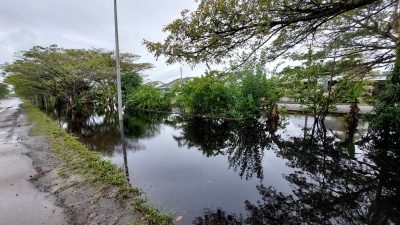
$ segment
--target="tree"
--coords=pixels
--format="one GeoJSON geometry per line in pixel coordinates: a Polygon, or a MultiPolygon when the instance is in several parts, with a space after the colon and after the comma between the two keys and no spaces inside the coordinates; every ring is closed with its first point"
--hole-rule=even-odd
{"type": "Polygon", "coordinates": [[[228,106],[230,99],[229,91],[227,87],[222,80],[218,79],[218,73],[210,73],[199,78],[195,78],[186,82],[182,87],[177,90],[179,95],[178,100],[182,104],[184,108],[191,111],[191,113],[197,114],[210,115],[225,116],[228,110],[228,106]]]}
{"type": "MultiPolygon", "coordinates": [[[[183,10],[182,18],[174,20],[163,29],[170,34],[163,42],[155,42],[145,41],[146,47],[157,56],[166,55],[168,63],[183,61],[193,64],[201,62],[221,62],[225,59],[233,57],[242,51],[248,52],[239,65],[247,62],[251,62],[253,57],[258,57],[257,53],[264,52],[263,57],[273,60],[279,57],[283,58],[298,51],[303,52],[307,45],[313,43],[312,48],[323,50],[330,49],[325,54],[325,58],[341,60],[343,58],[356,56],[364,59],[355,61],[346,68],[354,75],[364,76],[375,67],[387,67],[400,62],[400,17],[398,0],[340,0],[305,1],[295,0],[283,1],[261,0],[254,1],[236,0],[201,0],[196,11],[183,10]]],[[[395,71],[390,78],[396,82],[400,81],[400,73],[395,71]]]]}
{"type": "Polygon", "coordinates": [[[129,72],[122,74],[122,81],[121,79],[122,87],[122,93],[125,95],[122,97],[125,97],[131,93],[133,91],[137,90],[143,82],[143,79],[141,75],[137,72],[129,72]]]}
{"type": "MultiPolygon", "coordinates": [[[[114,86],[114,72],[115,61],[113,57],[113,52],[100,49],[64,49],[53,45],[49,47],[44,47],[36,46],[29,50],[21,52],[20,58],[12,63],[5,66],[5,71],[10,75],[6,78],[6,82],[14,85],[16,93],[21,96],[27,98],[41,94],[54,97],[58,101],[68,103],[71,108],[75,110],[80,102],[90,102],[88,92],[92,89],[102,89],[98,87],[114,86]]],[[[125,53],[121,55],[121,68],[123,72],[138,72],[153,67],[148,63],[133,63],[140,57],[130,53],[125,53]]],[[[111,91],[110,94],[115,94],[111,91]]]]}
{"type": "MultiPolygon", "coordinates": [[[[332,0],[312,1],[292,0],[284,1],[262,0],[251,1],[239,0],[201,0],[196,11],[183,10],[182,18],[174,20],[163,29],[170,34],[163,42],[155,42],[145,41],[146,46],[157,57],[161,55],[167,56],[167,63],[184,61],[194,64],[201,62],[208,62],[219,63],[228,58],[232,58],[242,51],[246,51],[246,56],[241,61],[240,66],[261,54],[265,59],[274,60],[280,57],[284,59],[294,53],[301,52],[311,43],[311,47],[317,51],[325,50],[324,56],[326,60],[331,62],[332,68],[331,78],[335,68],[336,61],[340,61],[345,58],[359,58],[346,66],[349,75],[366,76],[373,68],[394,66],[387,90],[376,108],[376,122],[372,123],[384,127],[394,123],[394,129],[399,129],[400,123],[390,122],[396,121],[400,112],[399,106],[400,78],[400,2],[396,0],[332,0]]],[[[329,93],[327,98],[321,100],[324,105],[321,118],[323,119],[332,101],[329,93]]]]}
{"type": "Polygon", "coordinates": [[[0,99],[6,97],[9,93],[8,86],[6,84],[0,83],[0,99]]]}
{"type": "Polygon", "coordinates": [[[329,59],[328,55],[335,46],[326,46],[323,50],[314,52],[310,48],[308,53],[297,54],[292,57],[294,59],[305,61],[301,66],[289,67],[284,68],[280,73],[285,78],[286,88],[286,96],[298,100],[305,106],[308,113],[312,113],[316,119],[324,120],[329,111],[335,108],[337,103],[349,102],[352,103],[352,113],[353,119],[358,116],[357,109],[357,104],[362,94],[362,90],[364,83],[364,77],[371,74],[354,68],[348,69],[352,66],[363,60],[361,56],[356,54],[350,57],[346,57],[329,59]]]}
{"type": "Polygon", "coordinates": [[[393,58],[394,45],[399,39],[398,33],[399,29],[398,25],[397,0],[344,0],[302,1],[298,0],[284,1],[260,0],[256,1],[234,0],[201,0],[196,11],[183,10],[181,19],[176,19],[165,27],[164,31],[170,33],[164,41],[156,43],[145,40],[146,47],[157,56],[165,55],[169,63],[184,61],[192,63],[205,62],[220,62],[227,57],[231,57],[235,54],[234,50],[249,49],[249,57],[260,50],[268,49],[268,56],[275,57],[300,44],[305,44],[312,36],[319,35],[319,39],[329,43],[335,34],[341,36],[347,40],[347,45],[342,46],[349,52],[354,52],[354,47],[359,47],[357,52],[374,53],[376,63],[384,63],[393,58]],[[388,54],[375,50],[389,50],[388,54]]]}

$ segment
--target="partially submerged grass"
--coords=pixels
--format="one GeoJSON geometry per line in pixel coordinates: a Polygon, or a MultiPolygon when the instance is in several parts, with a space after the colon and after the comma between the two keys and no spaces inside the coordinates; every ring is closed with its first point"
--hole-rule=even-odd
{"type": "MultiPolygon", "coordinates": [[[[114,164],[101,158],[101,157],[98,153],[91,151],[85,146],[74,136],[61,129],[51,118],[29,103],[25,103],[21,105],[27,112],[30,120],[34,124],[32,131],[36,134],[44,136],[49,143],[52,150],[64,160],[68,169],[72,169],[92,182],[99,182],[110,188],[116,188],[117,192],[116,197],[121,199],[131,197],[135,194],[139,196],[139,191],[131,186],[127,179],[123,170],[114,164]]],[[[144,224],[153,225],[165,225],[172,224],[172,217],[161,213],[156,209],[149,206],[143,200],[137,199],[134,205],[135,209],[143,215],[142,219],[144,224]]],[[[58,174],[62,177],[68,176],[64,167],[58,174]]]]}
{"type": "Polygon", "coordinates": [[[165,214],[160,213],[160,211],[153,207],[149,205],[144,201],[140,199],[137,199],[135,203],[135,209],[144,214],[144,217],[141,219],[147,222],[146,224],[151,225],[166,225],[173,224],[172,218],[171,215],[165,214]]]}
{"type": "Polygon", "coordinates": [[[129,194],[135,191],[128,182],[122,169],[108,161],[102,159],[100,155],[87,149],[88,148],[78,141],[76,137],[64,131],[46,115],[38,109],[27,103],[23,103],[23,107],[27,110],[30,120],[34,122],[33,132],[37,134],[43,135],[50,144],[51,149],[60,156],[65,161],[69,168],[71,168],[88,178],[92,179],[94,181],[99,181],[112,187],[116,187],[118,190],[118,197],[124,198],[129,196],[129,194]]]}

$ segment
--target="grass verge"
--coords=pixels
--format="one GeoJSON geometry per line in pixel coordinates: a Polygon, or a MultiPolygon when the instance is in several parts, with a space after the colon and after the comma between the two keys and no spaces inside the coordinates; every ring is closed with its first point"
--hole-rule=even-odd
{"type": "MultiPolygon", "coordinates": [[[[122,199],[137,196],[139,196],[139,191],[131,186],[127,180],[123,171],[123,170],[114,164],[101,158],[101,156],[95,152],[91,151],[85,146],[74,136],[61,129],[51,118],[29,103],[23,103],[22,107],[27,111],[29,119],[33,124],[32,131],[36,134],[44,136],[53,151],[63,159],[67,166],[92,182],[100,182],[106,186],[117,190],[116,197],[122,199]]],[[[164,225],[172,224],[172,216],[160,213],[158,209],[153,208],[143,201],[144,200],[137,199],[134,204],[135,209],[142,214],[142,224],[155,225],[157,224],[164,225]]]]}

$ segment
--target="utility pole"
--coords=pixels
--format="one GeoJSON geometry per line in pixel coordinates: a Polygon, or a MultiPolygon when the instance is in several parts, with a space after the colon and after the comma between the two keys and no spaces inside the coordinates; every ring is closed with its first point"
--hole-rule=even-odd
{"type": "Polygon", "coordinates": [[[116,46],[115,51],[116,63],[117,85],[118,110],[119,124],[121,143],[122,147],[124,156],[124,165],[125,169],[126,177],[129,183],[129,173],[127,160],[126,143],[123,125],[122,105],[122,101],[121,80],[120,65],[119,44],[118,28],[117,9],[117,0],[114,0],[114,11],[115,33],[115,44],[116,46]]]}
{"type": "Polygon", "coordinates": [[[114,12],[115,32],[115,43],[116,47],[115,51],[116,63],[117,85],[117,97],[118,103],[117,101],[118,107],[118,111],[119,121],[121,121],[123,120],[122,111],[122,99],[121,82],[120,65],[119,46],[118,28],[117,9],[117,0],[114,0],[114,12]]]}

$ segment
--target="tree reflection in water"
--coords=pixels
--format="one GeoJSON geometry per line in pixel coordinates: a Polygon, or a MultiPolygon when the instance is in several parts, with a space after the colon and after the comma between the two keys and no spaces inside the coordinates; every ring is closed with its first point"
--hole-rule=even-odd
{"type": "MultiPolygon", "coordinates": [[[[54,114],[61,126],[65,123],[65,128],[68,132],[76,135],[89,148],[105,155],[112,155],[116,150],[122,152],[124,147],[116,148],[116,147],[122,144],[119,129],[118,116],[115,112],[105,111],[100,112],[90,108],[86,108],[85,110],[78,110],[74,112],[67,109],[60,109],[54,114]],[[71,115],[73,112],[74,116],[71,115]]],[[[167,114],[161,114],[133,112],[124,115],[124,132],[125,148],[132,150],[139,150],[144,148],[137,141],[138,138],[152,137],[160,133],[160,126],[168,116],[167,114]]]]}
{"type": "Polygon", "coordinates": [[[288,160],[288,167],[297,168],[296,172],[284,176],[291,184],[293,190],[291,194],[278,193],[273,187],[265,187],[261,185],[257,187],[261,196],[262,200],[255,204],[246,201],[245,205],[250,214],[246,220],[247,224],[399,224],[399,164],[398,149],[391,143],[386,141],[387,137],[378,137],[368,140],[368,145],[363,147],[363,151],[366,153],[365,158],[355,159],[348,151],[347,144],[336,142],[333,137],[327,135],[325,131],[318,130],[314,136],[307,136],[303,138],[294,138],[288,141],[280,142],[277,154],[288,160]]]}
{"type": "Polygon", "coordinates": [[[193,222],[193,224],[198,225],[239,225],[243,224],[243,219],[239,218],[235,215],[231,215],[226,213],[226,212],[221,209],[216,209],[218,210],[214,211],[210,209],[205,209],[204,215],[201,217],[197,217],[193,222]]]}
{"type": "Polygon", "coordinates": [[[264,152],[269,149],[273,149],[275,143],[273,142],[280,138],[267,128],[270,128],[266,122],[260,122],[255,119],[249,119],[237,123],[229,138],[226,154],[228,155],[229,167],[239,172],[240,178],[251,179],[254,175],[259,179],[263,180],[263,172],[262,161],[264,156],[264,152]]]}
{"type": "Polygon", "coordinates": [[[173,136],[180,147],[185,146],[188,148],[197,147],[205,156],[210,157],[220,155],[228,155],[229,167],[239,172],[240,178],[250,179],[255,175],[258,179],[263,179],[262,161],[265,149],[272,149],[274,140],[280,138],[273,133],[277,130],[271,130],[267,122],[261,122],[256,119],[251,119],[240,121],[230,121],[197,117],[192,117],[183,119],[178,126],[182,131],[180,136],[173,136]]]}
{"type": "MultiPolygon", "coordinates": [[[[167,121],[169,125],[181,130],[181,134],[173,136],[179,146],[196,147],[207,157],[222,155],[226,156],[230,167],[244,179],[263,179],[263,159],[266,150],[274,151],[276,155],[286,160],[286,165],[295,171],[288,174],[284,174],[284,178],[290,183],[292,191],[288,193],[282,193],[272,186],[257,185],[260,196],[259,202],[243,202],[247,213],[243,218],[228,214],[222,209],[206,210],[203,216],[197,218],[193,223],[214,225],[225,224],[365,224],[400,224],[400,177],[400,136],[399,132],[388,132],[372,131],[362,140],[354,144],[356,125],[349,125],[345,137],[342,141],[325,128],[324,124],[318,124],[312,129],[304,129],[302,136],[282,138],[280,133],[275,131],[277,126],[270,126],[267,121],[253,119],[245,121],[228,121],[199,118],[178,118],[167,121]]],[[[121,143],[115,114],[104,114],[100,124],[89,115],[83,114],[75,117],[80,119],[68,123],[68,130],[77,132],[93,150],[106,146],[115,146],[121,143]]],[[[126,116],[124,123],[126,136],[145,138],[160,134],[160,124],[166,124],[167,115],[142,113],[126,116]]],[[[309,123],[306,116],[305,124],[309,123]]]]}
{"type": "Polygon", "coordinates": [[[224,154],[223,149],[228,145],[227,141],[231,134],[232,130],[231,126],[232,122],[223,120],[219,120],[197,117],[191,117],[189,118],[183,118],[176,126],[182,130],[182,132],[180,136],[173,135],[174,139],[178,142],[179,147],[185,146],[188,148],[196,147],[203,152],[203,154],[207,157],[215,156],[220,154],[224,154]]]}
{"type": "Polygon", "coordinates": [[[164,113],[158,113],[136,112],[130,112],[124,115],[124,128],[126,137],[130,137],[138,139],[139,138],[146,138],[153,137],[160,133],[160,125],[167,119],[169,115],[164,113]]]}
{"type": "MultiPolygon", "coordinates": [[[[227,214],[221,209],[215,211],[207,210],[203,216],[196,219],[192,224],[339,224],[400,224],[400,166],[399,133],[392,133],[384,135],[372,132],[359,143],[362,154],[356,156],[354,140],[355,127],[349,125],[345,140],[340,141],[326,130],[324,124],[318,124],[315,129],[305,130],[304,137],[295,137],[285,140],[266,131],[265,125],[256,121],[248,121],[228,127],[232,128],[224,142],[225,151],[221,153],[227,155],[231,167],[238,171],[241,177],[250,178],[255,175],[262,180],[262,160],[264,151],[276,145],[275,151],[277,155],[287,160],[287,165],[296,171],[284,175],[285,179],[291,183],[292,193],[281,193],[272,186],[267,187],[262,185],[256,186],[262,199],[255,203],[245,201],[245,207],[248,212],[248,216],[242,220],[227,214]]],[[[199,145],[201,150],[201,142],[194,142],[190,139],[186,141],[195,146],[199,145]]],[[[188,137],[184,135],[181,139],[188,137]]]]}

